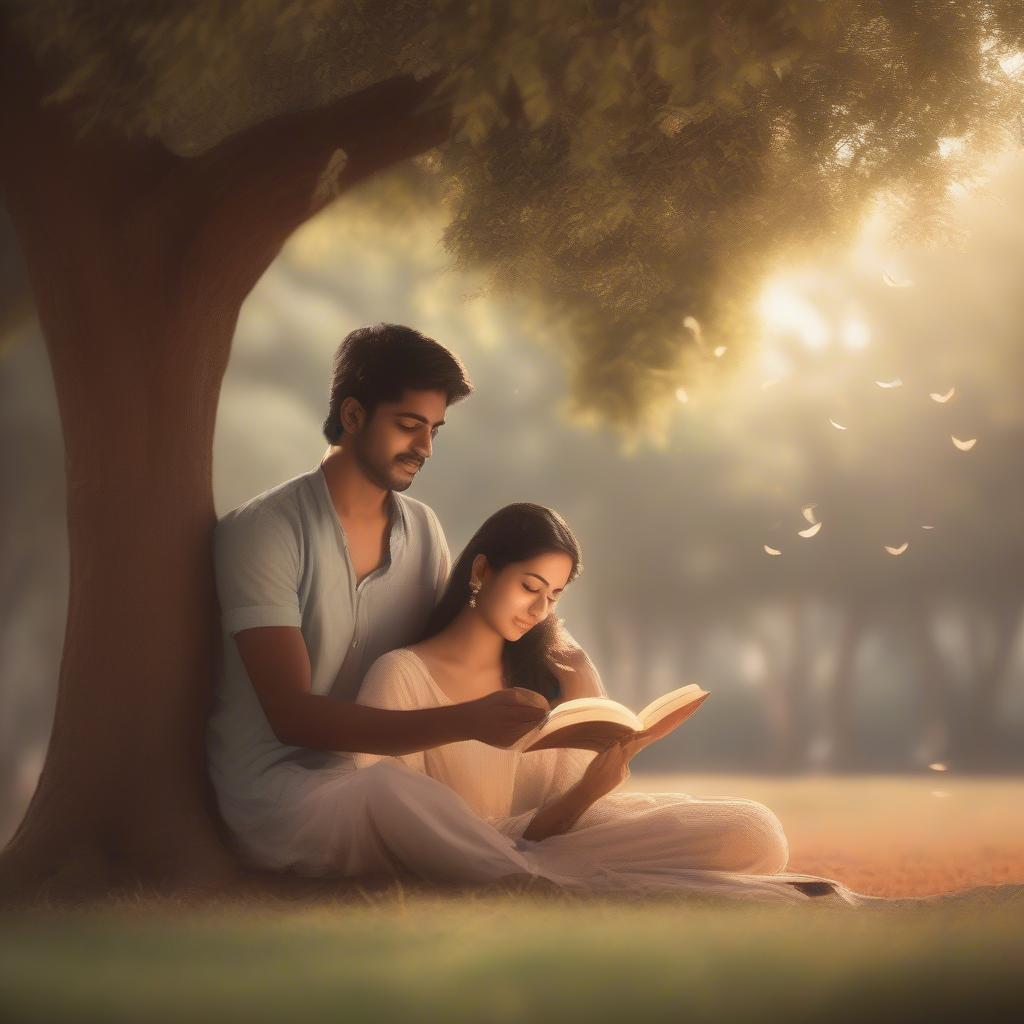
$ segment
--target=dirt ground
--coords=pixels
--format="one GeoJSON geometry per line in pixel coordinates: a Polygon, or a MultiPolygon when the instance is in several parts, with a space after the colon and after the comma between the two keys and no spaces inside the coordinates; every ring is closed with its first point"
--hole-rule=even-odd
{"type": "Polygon", "coordinates": [[[733,796],[756,800],[769,806],[781,819],[791,846],[788,870],[836,878],[858,892],[886,896],[917,896],[1006,883],[1024,883],[1024,777],[959,776],[938,771],[922,776],[865,775],[853,776],[786,776],[706,774],[632,775],[623,788],[635,791],[685,792],[695,796],[733,796]]]}

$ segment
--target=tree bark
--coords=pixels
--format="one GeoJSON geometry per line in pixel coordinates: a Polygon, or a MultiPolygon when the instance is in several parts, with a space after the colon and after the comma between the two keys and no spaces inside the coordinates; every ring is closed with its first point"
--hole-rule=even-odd
{"type": "Polygon", "coordinates": [[[39,785],[23,822],[0,860],[0,881],[4,890],[44,887],[57,894],[105,889],[140,880],[162,886],[222,883],[233,875],[232,861],[222,843],[204,774],[203,731],[219,635],[209,545],[215,518],[212,497],[212,442],[218,395],[237,309],[210,307],[168,285],[167,266],[136,239],[113,245],[90,215],[69,224],[66,211],[30,210],[15,200],[56,385],[65,444],[70,568],[69,606],[53,731],[39,785]],[[49,239],[64,237],[63,253],[55,255],[49,239]]]}
{"type": "Polygon", "coordinates": [[[392,162],[437,145],[448,123],[436,109],[418,121],[413,87],[371,90],[374,134],[362,132],[358,101],[274,123],[287,139],[298,124],[311,145],[297,146],[290,172],[267,126],[258,126],[196,162],[175,158],[156,144],[95,135],[77,139],[68,110],[38,104],[45,87],[24,53],[0,37],[0,182],[22,247],[55,380],[66,453],[70,578],[68,615],[53,729],[42,774],[24,819],[0,858],[0,899],[75,898],[141,885],[157,891],[220,890],[241,876],[206,773],[204,733],[221,637],[210,548],[215,517],[212,489],[212,446],[218,397],[241,303],[293,229],[342,189],[392,162]],[[338,144],[355,146],[344,177],[330,196],[315,194],[319,176],[334,150],[329,127],[342,111],[338,144]],[[231,190],[229,174],[242,175],[263,146],[275,169],[231,190]],[[408,100],[396,114],[397,138],[384,137],[381,118],[398,93],[408,100]],[[260,210],[259,181],[270,189],[260,210]]]}

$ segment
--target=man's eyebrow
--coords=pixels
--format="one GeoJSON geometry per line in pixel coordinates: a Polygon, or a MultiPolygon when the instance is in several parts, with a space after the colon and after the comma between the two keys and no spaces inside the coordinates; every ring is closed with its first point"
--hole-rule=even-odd
{"type": "MultiPolygon", "coordinates": [[[[527,572],[526,575],[534,576],[540,580],[546,585],[550,586],[549,582],[542,576],[540,574],[532,572],[527,572]]],[[[559,588],[553,592],[557,593],[563,590],[565,588],[559,588]]]]}
{"type": "MultiPolygon", "coordinates": [[[[401,417],[412,418],[424,423],[429,424],[428,419],[424,416],[414,412],[406,411],[396,412],[395,417],[401,417]]],[[[446,421],[443,419],[432,425],[435,427],[440,427],[444,425],[446,421]]]]}

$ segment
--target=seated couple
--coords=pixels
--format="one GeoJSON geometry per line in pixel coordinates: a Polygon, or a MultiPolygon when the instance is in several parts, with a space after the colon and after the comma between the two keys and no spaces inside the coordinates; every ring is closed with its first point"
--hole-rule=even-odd
{"type": "Polygon", "coordinates": [[[530,502],[508,505],[488,517],[453,565],[439,520],[428,506],[403,494],[431,452],[448,407],[473,390],[460,361],[438,343],[408,328],[384,324],[351,332],[336,353],[324,431],[330,446],[319,466],[260,495],[223,517],[215,531],[215,564],[224,635],[224,656],[207,737],[209,765],[220,808],[244,858],[255,865],[318,875],[405,873],[440,882],[478,883],[535,875],[577,891],[694,892],[800,903],[821,892],[852,906],[875,900],[831,880],[785,872],[789,847],[781,823],[767,806],[747,799],[619,792],[632,756],[655,737],[644,734],[596,753],[567,747],[524,752],[515,745],[557,701],[605,693],[597,671],[554,613],[557,601],[581,570],[581,552],[572,531],[556,512],[530,502]]]}

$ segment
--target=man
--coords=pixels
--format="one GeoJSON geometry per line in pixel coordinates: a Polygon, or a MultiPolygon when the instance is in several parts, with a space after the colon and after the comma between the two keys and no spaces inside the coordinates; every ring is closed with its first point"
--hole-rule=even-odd
{"type": "Polygon", "coordinates": [[[223,660],[207,740],[211,776],[222,812],[244,855],[260,865],[327,870],[331,865],[316,862],[317,828],[342,826],[322,820],[325,806],[342,819],[347,807],[340,751],[401,755],[468,738],[507,748],[530,729],[549,710],[542,696],[514,687],[464,704],[408,711],[385,710],[354,704],[364,673],[380,654],[416,642],[445,585],[452,560],[439,521],[430,507],[403,494],[431,454],[448,407],[472,393],[462,362],[436,342],[405,326],[381,324],[349,333],[335,355],[325,435],[330,447],[317,467],[258,496],[224,516],[215,529],[214,554],[224,638],[223,660]]]}

